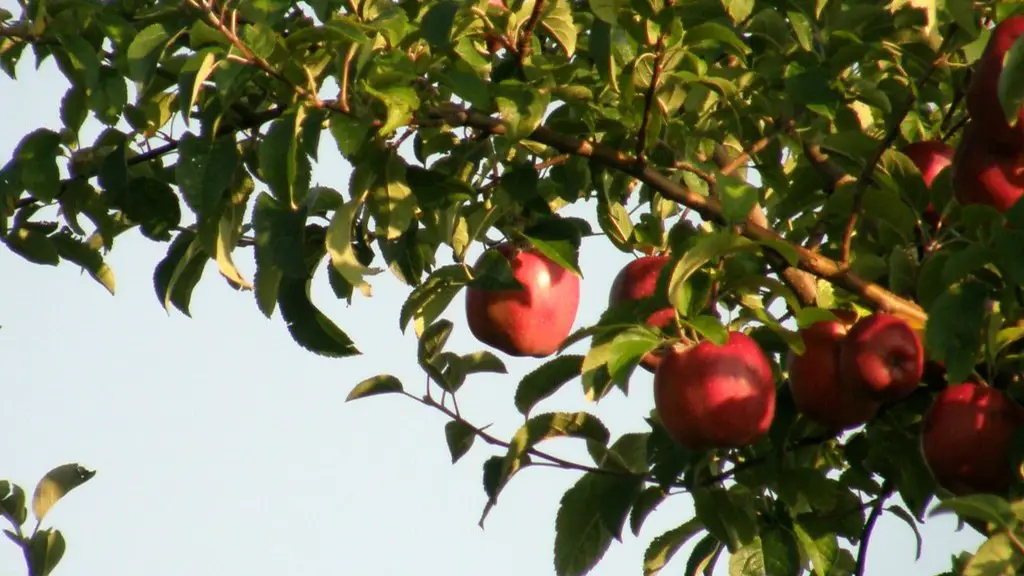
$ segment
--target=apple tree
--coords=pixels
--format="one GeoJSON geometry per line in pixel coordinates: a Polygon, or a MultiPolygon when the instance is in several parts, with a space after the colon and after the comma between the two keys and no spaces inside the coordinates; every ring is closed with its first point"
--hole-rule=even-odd
{"type": "MultiPolygon", "coordinates": [[[[68,80],[59,112],[63,127],[27,133],[0,171],[0,237],[7,248],[34,264],[79,266],[113,294],[115,273],[103,262],[121,234],[140,234],[167,247],[152,276],[160,303],[188,315],[192,290],[210,269],[267,317],[280,313],[296,343],[314,354],[342,358],[359,354],[357,329],[325,315],[310,297],[310,283],[327,281],[337,297],[358,306],[379,274],[390,273],[409,287],[394,329],[415,332],[426,385],[417,388],[387,373],[361,375],[348,400],[411,401],[449,417],[443,431],[454,463],[471,449],[491,451],[482,471],[487,515],[516,476],[538,465],[562,467],[580,478],[564,495],[555,520],[554,567],[559,576],[586,575],[627,528],[640,535],[647,515],[668,498],[691,498],[696,515],[650,541],[640,572],[653,576],[669,563],[694,575],[726,562],[731,574],[863,574],[872,530],[881,514],[894,514],[915,530],[937,512],[954,514],[988,538],[979,550],[954,557],[948,574],[1015,574],[1024,567],[1024,505],[1021,476],[1024,384],[1024,108],[1024,12],[1018,2],[983,0],[309,0],[18,0],[16,13],[0,9],[0,68],[16,83],[21,59],[52,60],[68,80]],[[458,410],[459,390],[488,374],[506,373],[502,355],[537,362],[510,396],[525,422],[511,438],[498,437],[458,410]],[[652,394],[645,431],[617,435],[590,412],[545,412],[544,399],[569,384],[595,403],[610,394],[652,394]],[[609,307],[596,323],[579,326],[580,249],[585,238],[637,256],[608,287],[609,307]],[[313,186],[310,176],[322,138],[331,139],[353,169],[348,187],[313,186]],[[445,348],[453,327],[445,310],[462,305],[481,351],[462,355],[445,348]],[[569,437],[586,446],[589,461],[570,461],[545,450],[546,439],[569,437]],[[654,373],[653,393],[628,384],[638,370],[654,373]],[[254,257],[255,275],[245,278],[234,262],[254,257]],[[82,139],[87,120],[103,126],[96,139],[82,139]],[[566,216],[565,206],[592,206],[586,217],[566,216]],[[475,245],[485,246],[482,258],[466,261],[475,245]],[[690,558],[672,558],[689,541],[690,558]]],[[[0,509],[33,574],[47,574],[59,559],[64,540],[49,531],[26,534],[25,491],[0,483],[0,509]]],[[[52,472],[41,509],[93,474],[70,464],[52,472]]]]}

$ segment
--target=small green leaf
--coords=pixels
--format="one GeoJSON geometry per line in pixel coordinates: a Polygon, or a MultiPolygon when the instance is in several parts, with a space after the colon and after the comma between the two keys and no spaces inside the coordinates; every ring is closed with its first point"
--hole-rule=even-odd
{"type": "Polygon", "coordinates": [[[708,530],[729,547],[730,552],[734,553],[754,541],[757,534],[757,526],[750,494],[744,489],[735,487],[728,491],[721,488],[701,488],[693,491],[694,506],[697,516],[708,530]]]}
{"type": "Polygon", "coordinates": [[[24,523],[27,518],[27,510],[25,505],[26,497],[24,490],[19,486],[6,481],[0,481],[0,516],[7,516],[15,525],[20,526],[24,523]]]}
{"type": "Polygon", "coordinates": [[[738,25],[747,19],[752,12],[754,7],[754,0],[722,0],[723,5],[733,22],[738,25]]]}
{"type": "Polygon", "coordinates": [[[573,18],[572,5],[569,0],[554,0],[545,3],[539,23],[561,47],[565,53],[566,57],[571,59],[575,53],[577,42],[577,32],[573,18]]]}
{"type": "Polygon", "coordinates": [[[687,29],[682,40],[686,45],[691,46],[698,45],[704,42],[709,41],[720,44],[722,47],[731,48],[734,53],[741,56],[748,54],[751,50],[734,32],[724,25],[714,22],[706,22],[687,29]]]}
{"type": "Polygon", "coordinates": [[[414,221],[417,202],[407,182],[407,165],[404,159],[391,151],[382,151],[371,155],[354,167],[350,188],[353,198],[360,197],[368,190],[367,207],[376,224],[375,231],[378,237],[388,240],[394,240],[401,237],[414,221]]]}
{"type": "Polygon", "coordinates": [[[690,557],[685,568],[685,574],[688,576],[704,575],[711,574],[722,550],[722,544],[714,535],[709,533],[695,544],[690,557]]]}
{"type": "Polygon", "coordinates": [[[158,179],[146,176],[130,179],[126,189],[113,195],[113,204],[122,210],[129,219],[139,224],[144,235],[153,240],[164,241],[170,239],[172,231],[180,225],[182,215],[180,201],[170,185],[158,179]]]}
{"type": "Polygon", "coordinates": [[[154,270],[153,282],[156,294],[162,306],[169,312],[172,305],[184,314],[190,317],[190,301],[193,290],[201,277],[209,258],[202,249],[201,244],[195,233],[184,230],[171,243],[165,256],[154,270]]]}
{"type": "Polygon", "coordinates": [[[445,425],[445,434],[448,447],[451,455],[452,463],[456,463],[461,457],[467,453],[472,446],[476,437],[476,432],[473,427],[462,421],[456,420],[452,420],[445,425]]]}
{"type": "Polygon", "coordinates": [[[929,515],[934,516],[952,512],[962,517],[980,520],[987,523],[993,523],[1001,529],[1011,529],[1015,523],[1015,516],[1008,502],[1004,498],[991,494],[973,494],[942,500],[929,515]]]}
{"type": "Polygon", "coordinates": [[[611,493],[619,487],[606,476],[593,473],[586,473],[563,496],[556,516],[554,556],[555,571],[558,576],[584,576],[600,561],[610,546],[613,536],[602,520],[602,506],[611,493]]]}
{"type": "Polygon", "coordinates": [[[712,316],[706,315],[701,315],[690,319],[681,321],[693,328],[705,338],[711,341],[718,346],[724,346],[728,340],[728,331],[721,321],[712,316]]]}
{"type": "Polygon", "coordinates": [[[445,48],[451,46],[451,35],[453,23],[459,8],[459,3],[450,0],[446,0],[433,5],[424,15],[421,21],[421,28],[423,36],[433,47],[445,48]]]}
{"type": "Polygon", "coordinates": [[[141,30],[132,41],[127,50],[128,77],[141,84],[147,84],[156,72],[157,66],[164,50],[171,39],[171,34],[164,23],[155,23],[141,30]]]}
{"type": "Polygon", "coordinates": [[[686,542],[694,536],[704,530],[704,526],[696,517],[679,526],[653,539],[645,552],[643,571],[644,576],[654,576],[658,574],[686,542]]]}
{"type": "Polygon", "coordinates": [[[404,390],[403,386],[398,378],[389,374],[382,374],[362,381],[353,388],[346,398],[346,402],[358,399],[376,395],[392,393],[399,393],[404,390]]]}
{"type": "Polygon", "coordinates": [[[447,320],[439,320],[426,328],[420,338],[418,345],[418,360],[422,366],[429,363],[442,351],[450,336],[454,327],[453,323],[447,320]]]}
{"type": "Polygon", "coordinates": [[[535,88],[515,81],[507,80],[491,86],[494,95],[494,99],[501,119],[507,127],[507,136],[515,141],[527,138],[540,124],[550,102],[550,93],[546,91],[539,91],[535,88]]]}
{"type": "Polygon", "coordinates": [[[949,380],[953,382],[962,382],[972,373],[982,342],[982,332],[985,316],[985,304],[988,296],[986,288],[978,282],[966,282],[948,289],[938,297],[928,310],[929,314],[925,328],[924,344],[935,360],[945,363],[949,380]]]}
{"type": "Polygon", "coordinates": [[[301,139],[304,108],[292,111],[274,120],[259,146],[259,165],[262,178],[267,184],[274,196],[278,201],[294,210],[303,204],[310,187],[311,165],[309,157],[303,152],[301,139]]]}
{"type": "Polygon", "coordinates": [[[83,484],[95,476],[95,472],[75,463],[69,463],[57,467],[49,471],[37,485],[33,495],[32,508],[33,514],[39,523],[42,520],[55,503],[72,490],[83,484]]]}
{"type": "Polygon", "coordinates": [[[793,529],[799,546],[805,556],[809,557],[815,576],[828,576],[833,573],[833,567],[837,561],[839,549],[836,533],[816,530],[811,530],[798,522],[794,522],[793,529]]]}
{"type": "Polygon", "coordinates": [[[179,157],[176,167],[177,183],[187,204],[198,215],[208,215],[213,213],[218,207],[235,174],[239,159],[235,141],[230,136],[213,139],[206,137],[199,137],[187,132],[179,141],[178,153],[179,157]]]}
{"type": "Polygon", "coordinates": [[[687,313],[688,300],[685,283],[690,276],[708,262],[715,258],[724,256],[736,251],[756,249],[757,245],[742,237],[727,231],[701,235],[683,255],[673,269],[669,283],[669,297],[674,306],[683,314],[687,313]]]}
{"type": "Polygon", "coordinates": [[[412,119],[415,111],[419,108],[420,98],[412,86],[395,85],[377,90],[370,86],[365,87],[367,92],[381,101],[387,109],[387,116],[385,121],[378,131],[379,136],[386,137],[394,133],[398,128],[408,125],[412,119]]]}
{"type": "Polygon", "coordinates": [[[26,558],[28,562],[30,576],[46,576],[52,572],[63,556],[65,551],[65,541],[59,530],[51,529],[47,529],[34,532],[28,543],[26,558]]]}
{"type": "Polygon", "coordinates": [[[718,175],[715,187],[722,205],[723,215],[729,223],[739,223],[745,221],[754,207],[761,200],[758,190],[742,179],[732,176],[718,175]]]}
{"type": "Polygon", "coordinates": [[[352,340],[313,304],[310,298],[310,289],[312,278],[304,279],[300,278],[284,277],[279,284],[278,304],[283,318],[293,339],[302,347],[316,354],[328,357],[346,357],[360,354],[352,340]]]}
{"type": "Polygon", "coordinates": [[[967,563],[961,576],[1015,576],[1021,573],[1021,569],[1024,568],[1024,556],[1016,548],[1008,533],[1000,532],[992,536],[982,544],[974,555],[967,563]]]}
{"type": "MultiPolygon", "coordinates": [[[[423,282],[412,291],[400,309],[399,327],[404,332],[408,324],[415,317],[418,325],[427,326],[433,323],[445,310],[452,300],[470,279],[465,267],[457,265],[448,265],[437,269],[423,282]]],[[[418,328],[416,332],[421,333],[422,328],[418,328]]]]}
{"type": "Polygon", "coordinates": [[[1024,40],[1017,38],[1010,50],[1004,55],[1003,70],[999,75],[997,92],[998,98],[1001,104],[1006,118],[1011,125],[1016,125],[1021,108],[1024,103],[1024,40]]]}
{"type": "Polygon", "coordinates": [[[507,374],[507,368],[502,360],[489,351],[479,351],[460,356],[461,363],[467,375],[477,373],[490,373],[507,374]]]}
{"type": "Polygon", "coordinates": [[[579,376],[583,362],[583,356],[577,355],[563,355],[555,358],[541,365],[523,377],[516,390],[514,403],[520,413],[526,416],[537,403],[553,394],[565,384],[579,376]]]}
{"type": "Polygon", "coordinates": [[[52,201],[60,191],[60,173],[56,159],[61,149],[61,139],[59,134],[47,129],[37,129],[22,138],[15,149],[14,158],[17,176],[25,189],[42,201],[52,201]]]}

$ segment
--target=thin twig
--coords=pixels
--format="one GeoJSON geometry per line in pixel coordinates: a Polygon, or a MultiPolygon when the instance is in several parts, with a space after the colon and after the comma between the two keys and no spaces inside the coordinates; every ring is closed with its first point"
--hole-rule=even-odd
{"type": "Polygon", "coordinates": [[[864,166],[857,180],[857,187],[854,193],[853,208],[845,227],[841,245],[840,263],[844,268],[850,265],[853,238],[862,208],[863,198],[868,185],[873,181],[873,173],[878,163],[886,151],[893,145],[900,133],[899,128],[917,101],[917,93],[931,78],[938,69],[947,62],[946,52],[950,42],[958,29],[954,22],[947,32],[939,49],[937,58],[933,61],[926,72],[916,83],[903,107],[894,115],[887,129],[886,136],[869,161],[864,166]]]}
{"type": "Polygon", "coordinates": [[[894,485],[888,480],[883,483],[882,492],[876,500],[866,521],[863,528],[860,540],[856,566],[855,576],[865,576],[868,546],[872,531],[879,517],[881,516],[884,504],[888,497],[892,495],[895,490],[894,485]]]}
{"type": "Polygon", "coordinates": [[[339,96],[338,102],[341,109],[346,114],[350,113],[349,99],[348,94],[349,85],[350,67],[357,50],[357,44],[352,43],[347,52],[343,63],[342,76],[340,83],[339,96]]]}
{"type": "Polygon", "coordinates": [[[660,36],[657,42],[656,52],[652,66],[652,70],[650,82],[645,95],[644,110],[637,138],[635,158],[641,164],[646,163],[646,157],[645,152],[647,135],[651,118],[655,105],[657,88],[661,78],[662,68],[662,62],[664,50],[664,36],[660,36]]]}

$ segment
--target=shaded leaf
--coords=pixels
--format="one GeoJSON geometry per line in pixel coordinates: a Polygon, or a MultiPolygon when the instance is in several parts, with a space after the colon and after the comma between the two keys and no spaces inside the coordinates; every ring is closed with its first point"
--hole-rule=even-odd
{"type": "Polygon", "coordinates": [[[347,334],[339,328],[311,302],[310,293],[311,278],[307,279],[284,277],[279,284],[278,305],[290,333],[295,341],[304,348],[319,355],[330,357],[343,357],[361,354],[347,334]]]}
{"type": "Polygon", "coordinates": [[[476,433],[473,427],[461,421],[453,420],[446,424],[445,429],[445,434],[453,464],[457,462],[472,446],[476,437],[476,433]]]}
{"type": "Polygon", "coordinates": [[[523,377],[518,386],[515,395],[515,405],[518,411],[525,416],[537,403],[553,394],[565,384],[580,375],[584,357],[577,355],[563,355],[550,360],[535,369],[523,377]]]}
{"type": "Polygon", "coordinates": [[[685,543],[694,536],[704,530],[704,526],[696,517],[679,526],[653,539],[645,552],[643,571],[644,576],[653,576],[657,575],[685,543]]]}

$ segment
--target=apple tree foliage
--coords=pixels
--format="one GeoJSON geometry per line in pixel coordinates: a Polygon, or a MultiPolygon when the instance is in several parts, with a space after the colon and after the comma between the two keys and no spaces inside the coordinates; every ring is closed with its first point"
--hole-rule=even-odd
{"type": "MultiPolygon", "coordinates": [[[[40,128],[22,137],[12,158],[0,160],[0,238],[9,250],[36,264],[80,266],[113,294],[115,273],[103,262],[121,234],[140,234],[167,247],[152,276],[159,302],[187,314],[195,284],[216,273],[267,317],[280,313],[296,343],[314,353],[337,358],[359,354],[356,337],[310,299],[310,282],[326,277],[336,297],[354,302],[370,294],[375,275],[390,272],[409,287],[395,329],[415,331],[428,388],[414,392],[387,373],[366,379],[348,397],[399,394],[450,416],[444,431],[454,462],[472,448],[495,451],[482,470],[487,515],[509,482],[538,462],[584,472],[563,497],[555,522],[554,565],[559,576],[585,575],[627,530],[638,536],[649,513],[668,498],[692,498],[696,514],[665,534],[650,535],[641,573],[653,576],[669,563],[696,575],[726,561],[732,574],[862,574],[869,535],[880,514],[895,514],[914,530],[933,513],[954,513],[990,538],[977,552],[954,557],[949,574],[1012,574],[1024,565],[1024,503],[1011,494],[954,497],[937,487],[921,457],[918,435],[923,414],[937,391],[972,374],[1021,398],[1024,303],[1024,206],[1006,211],[957,204],[947,170],[928,189],[900,146],[928,138],[956,144],[965,121],[964,90],[994,24],[1020,9],[1017,2],[980,0],[513,0],[507,4],[485,0],[18,0],[16,13],[0,9],[0,68],[13,80],[19,60],[54,61],[69,83],[60,105],[61,130],[40,128]],[[648,432],[615,436],[593,414],[544,412],[543,400],[568,383],[592,400],[627,393],[636,363],[664,337],[637,322],[636,304],[613,307],[562,345],[589,340],[587,352],[546,357],[517,386],[513,400],[526,421],[513,438],[497,438],[461,416],[452,400],[476,374],[506,372],[494,352],[458,354],[444,348],[453,325],[443,314],[468,286],[499,289],[513,284],[506,261],[486,256],[478,267],[465,260],[469,247],[503,237],[526,243],[576,274],[581,239],[600,236],[623,253],[671,253],[660,285],[689,334],[722,342],[727,328],[747,330],[774,359],[779,405],[769,433],[753,446],[694,452],[672,443],[652,411],[648,432]],[[826,434],[796,413],[786,387],[784,354],[804,346],[796,331],[839,305],[899,315],[922,332],[929,361],[945,368],[905,400],[886,407],[865,426],[841,435],[826,434]],[[320,138],[331,138],[354,171],[344,190],[310,184],[320,138]],[[566,462],[544,451],[545,439],[568,436],[586,444],[592,462],[566,462]],[[938,231],[920,224],[929,201],[946,217],[938,231]],[[562,208],[586,200],[595,208],[588,218],[564,217],[562,208]],[[86,119],[105,127],[91,142],[80,137],[86,119]],[[254,277],[244,277],[234,261],[254,257],[254,277]],[[689,558],[672,558],[687,541],[696,543],[689,558]]],[[[0,507],[34,574],[48,574],[64,547],[58,531],[24,532],[24,491],[2,482],[0,507]]],[[[1008,53],[998,97],[1011,118],[1024,100],[1024,41],[1008,53]]],[[[72,465],[35,498],[39,519],[54,498],[92,475],[72,465]]]]}

